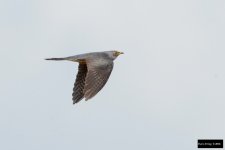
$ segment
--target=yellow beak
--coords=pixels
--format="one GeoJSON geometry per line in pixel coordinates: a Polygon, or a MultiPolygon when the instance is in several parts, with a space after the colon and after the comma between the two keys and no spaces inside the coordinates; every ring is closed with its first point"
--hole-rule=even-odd
{"type": "Polygon", "coordinates": [[[125,53],[117,51],[113,54],[116,56],[118,56],[125,53]]]}

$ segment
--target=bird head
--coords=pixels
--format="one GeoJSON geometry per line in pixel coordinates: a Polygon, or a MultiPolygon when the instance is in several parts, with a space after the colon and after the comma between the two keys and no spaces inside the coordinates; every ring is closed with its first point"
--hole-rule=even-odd
{"type": "Polygon", "coordinates": [[[105,51],[105,52],[108,56],[109,58],[113,60],[115,59],[120,55],[125,53],[115,50],[111,50],[113,51],[105,51]]]}
{"type": "Polygon", "coordinates": [[[113,51],[113,55],[117,57],[118,56],[125,53],[118,51],[114,50],[116,51],[113,51]]]}

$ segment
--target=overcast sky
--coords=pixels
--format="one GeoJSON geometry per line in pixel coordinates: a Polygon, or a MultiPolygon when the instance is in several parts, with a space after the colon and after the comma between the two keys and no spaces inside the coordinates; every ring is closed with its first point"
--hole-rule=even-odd
{"type": "Polygon", "coordinates": [[[0,149],[5,150],[47,150],[51,149],[58,150],[64,149],[69,150],[148,150],[152,149],[159,150],[171,149],[176,150],[197,150],[197,139],[225,139],[225,133],[225,44],[225,0],[219,0],[71,0],[0,0],[0,50],[1,54],[0,67],[0,149]],[[72,90],[77,71],[77,64],[70,62],[54,62],[45,61],[44,58],[69,56],[94,51],[102,51],[116,49],[125,53],[116,59],[113,72],[107,84],[99,94],[89,101],[82,101],[76,105],[72,105],[72,90]]]}

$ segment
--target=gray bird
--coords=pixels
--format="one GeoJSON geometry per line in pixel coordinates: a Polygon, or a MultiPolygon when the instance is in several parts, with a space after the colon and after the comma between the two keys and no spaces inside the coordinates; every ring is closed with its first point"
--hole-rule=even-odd
{"type": "Polygon", "coordinates": [[[95,52],[77,55],[68,57],[60,58],[48,58],[45,60],[66,60],[70,61],[77,62],[79,63],[77,77],[76,75],[76,80],[74,84],[73,92],[72,96],[73,104],[77,103],[84,98],[86,100],[90,99],[96,95],[104,86],[108,80],[113,68],[113,61],[121,54],[123,54],[123,52],[115,51],[116,50],[113,51],[95,52]]]}

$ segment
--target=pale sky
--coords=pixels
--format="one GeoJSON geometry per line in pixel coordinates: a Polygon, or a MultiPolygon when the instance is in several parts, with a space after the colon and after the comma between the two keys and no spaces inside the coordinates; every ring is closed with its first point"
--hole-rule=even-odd
{"type": "Polygon", "coordinates": [[[58,150],[138,150],[163,150],[167,149],[180,150],[197,150],[197,139],[225,139],[225,133],[225,44],[225,0],[105,0],[0,0],[0,50],[1,54],[0,65],[1,70],[0,87],[0,150],[47,150],[51,149],[58,150]],[[99,94],[89,101],[82,101],[76,105],[72,105],[72,91],[77,71],[77,64],[70,62],[53,62],[45,61],[44,58],[69,56],[94,51],[103,51],[117,49],[125,53],[116,59],[113,72],[107,84],[99,94]]]}

